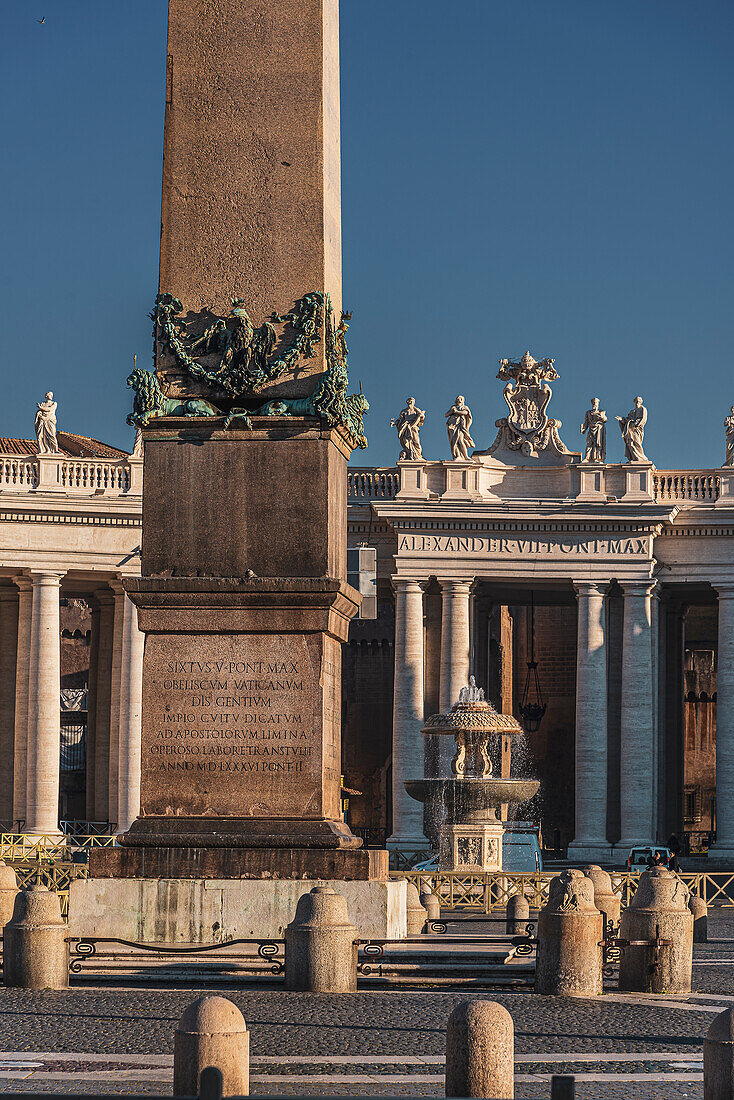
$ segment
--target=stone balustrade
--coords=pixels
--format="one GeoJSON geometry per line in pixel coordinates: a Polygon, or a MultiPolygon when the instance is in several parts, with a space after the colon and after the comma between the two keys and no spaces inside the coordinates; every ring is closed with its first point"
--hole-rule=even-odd
{"type": "Polygon", "coordinates": [[[2,455],[0,459],[0,489],[8,489],[20,491],[26,491],[36,488],[38,483],[38,464],[35,460],[14,456],[2,455]]]}
{"type": "Polygon", "coordinates": [[[668,500],[705,503],[718,500],[720,490],[720,472],[716,470],[658,470],[653,473],[653,493],[656,503],[668,500]]]}
{"type": "Polygon", "coordinates": [[[142,494],[142,459],[131,456],[117,460],[94,458],[72,458],[65,455],[39,455],[31,457],[22,457],[11,455],[0,455],[0,492],[61,492],[71,495],[89,496],[103,494],[107,496],[138,495],[142,494]]]}
{"type": "Polygon", "coordinates": [[[347,493],[349,501],[354,502],[377,499],[382,500],[393,499],[400,488],[400,474],[398,469],[394,467],[386,468],[376,467],[374,468],[354,468],[347,470],[348,486],[347,493]]]}
{"type": "MultiPolygon", "coordinates": [[[[402,463],[395,467],[353,468],[348,471],[348,500],[352,503],[373,500],[392,500],[398,495],[444,496],[482,496],[488,488],[490,497],[494,495],[491,476],[474,485],[469,482],[469,475],[477,469],[470,459],[468,463],[447,461],[402,463]]],[[[656,503],[679,502],[688,506],[713,504],[726,495],[722,490],[722,469],[674,470],[657,470],[650,468],[649,496],[647,486],[643,486],[641,495],[656,503]]],[[[565,468],[556,478],[569,479],[574,475],[584,475],[584,483],[577,486],[582,495],[597,495],[600,499],[608,493],[620,497],[629,492],[625,477],[625,465],[614,464],[606,466],[585,467],[577,465],[565,468]]],[[[547,481],[553,478],[553,471],[537,471],[543,473],[547,481]]],[[[569,483],[570,495],[575,495],[573,488],[569,483]]]]}
{"type": "MultiPolygon", "coordinates": [[[[39,490],[60,490],[70,494],[136,495],[142,493],[142,461],[133,457],[115,460],[47,455],[28,457],[0,454],[0,491],[25,492],[39,490]]],[[[651,496],[655,502],[713,503],[719,499],[721,487],[721,470],[652,470],[651,496]]],[[[401,490],[401,467],[354,467],[347,470],[347,499],[352,503],[375,500],[393,500],[401,490]]],[[[424,463],[410,466],[441,466],[444,485],[435,487],[439,495],[446,491],[446,468],[451,472],[452,463],[424,463]]]]}

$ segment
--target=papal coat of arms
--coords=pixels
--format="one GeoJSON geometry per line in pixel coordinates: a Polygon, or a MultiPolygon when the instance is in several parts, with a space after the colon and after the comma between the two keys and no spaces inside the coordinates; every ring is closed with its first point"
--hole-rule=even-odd
{"type": "Polygon", "coordinates": [[[495,422],[499,430],[496,440],[487,453],[492,454],[503,449],[521,452],[525,457],[537,456],[539,452],[548,451],[560,455],[570,454],[558,435],[561,422],[547,416],[547,408],[553,393],[549,383],[560,377],[554,367],[554,360],[549,357],[537,362],[527,350],[519,361],[504,359],[499,361],[500,368],[497,378],[508,383],[502,392],[509,409],[509,415],[495,422]]]}

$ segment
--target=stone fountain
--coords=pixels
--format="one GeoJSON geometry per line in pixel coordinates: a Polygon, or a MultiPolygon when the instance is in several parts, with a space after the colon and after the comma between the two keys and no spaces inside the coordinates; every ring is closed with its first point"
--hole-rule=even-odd
{"type": "MultiPolygon", "coordinates": [[[[499,713],[485,700],[483,690],[477,687],[472,676],[469,685],[460,691],[459,698],[448,714],[432,714],[421,731],[424,736],[451,735],[455,739],[456,751],[451,763],[452,776],[405,780],[405,789],[411,797],[425,804],[428,822],[443,821],[438,827],[440,870],[495,871],[502,869],[502,838],[505,830],[500,815],[502,805],[517,805],[528,801],[538,792],[539,781],[495,777],[494,772],[503,738],[516,738],[524,732],[513,716],[499,713]]],[[[441,752],[426,753],[426,759],[441,759],[441,752]]]]}

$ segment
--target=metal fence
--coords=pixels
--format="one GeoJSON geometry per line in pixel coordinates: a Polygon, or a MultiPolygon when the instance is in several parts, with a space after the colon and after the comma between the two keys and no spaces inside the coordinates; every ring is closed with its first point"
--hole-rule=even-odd
{"type": "Polygon", "coordinates": [[[19,832],[15,833],[0,833],[0,858],[8,862],[17,860],[41,857],[62,859],[67,858],[74,852],[85,852],[94,847],[103,847],[114,846],[117,839],[115,835],[105,834],[68,834],[30,835],[19,832]]]}
{"type": "MultiPolygon", "coordinates": [[[[527,897],[531,908],[538,909],[547,903],[550,881],[556,876],[557,872],[523,873],[486,872],[470,874],[454,872],[418,871],[391,871],[392,878],[403,878],[421,888],[426,885],[439,897],[442,908],[450,910],[478,909],[485,913],[505,908],[510,897],[518,893],[527,897]]],[[[679,875],[692,892],[713,907],[734,907],[734,872],[704,872],[700,873],[683,873],[679,875]]],[[[614,892],[621,897],[623,908],[628,905],[637,888],[640,872],[610,872],[614,892]]]]}

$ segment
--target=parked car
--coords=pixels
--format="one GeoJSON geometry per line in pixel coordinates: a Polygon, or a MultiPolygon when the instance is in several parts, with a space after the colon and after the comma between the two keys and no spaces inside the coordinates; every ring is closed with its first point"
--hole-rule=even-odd
{"type": "Polygon", "coordinates": [[[502,863],[503,871],[510,873],[537,873],[543,870],[542,854],[539,841],[538,828],[531,822],[514,822],[507,825],[502,842],[503,848],[502,863]]]}
{"type": "Polygon", "coordinates": [[[649,869],[655,859],[655,855],[659,853],[658,865],[666,868],[670,866],[673,855],[670,849],[664,846],[647,846],[631,848],[626,863],[627,870],[631,872],[640,872],[649,869]]]}
{"type": "Polygon", "coordinates": [[[427,859],[420,860],[411,866],[411,870],[416,871],[436,872],[439,868],[439,858],[438,854],[435,854],[427,859]]]}

